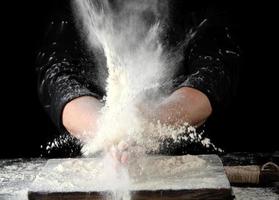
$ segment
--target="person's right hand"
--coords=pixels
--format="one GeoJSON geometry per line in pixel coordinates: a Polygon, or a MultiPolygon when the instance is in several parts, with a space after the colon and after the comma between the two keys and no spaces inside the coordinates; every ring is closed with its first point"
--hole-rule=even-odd
{"type": "Polygon", "coordinates": [[[68,131],[68,132],[79,139],[84,140],[89,137],[94,135],[95,132],[97,127],[97,121],[99,117],[101,108],[102,106],[101,102],[97,99],[93,97],[89,96],[84,96],[75,99],[69,102],[64,108],[62,115],[62,121],[64,126],[68,131]]]}

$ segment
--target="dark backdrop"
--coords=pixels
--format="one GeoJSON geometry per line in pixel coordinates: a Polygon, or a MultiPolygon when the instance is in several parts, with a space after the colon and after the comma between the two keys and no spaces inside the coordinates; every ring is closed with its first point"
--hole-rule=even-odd
{"type": "MultiPolygon", "coordinates": [[[[0,157],[34,157],[40,155],[40,145],[46,143],[56,131],[54,127],[40,105],[37,94],[36,85],[35,57],[40,45],[44,31],[47,15],[53,3],[60,0],[31,0],[27,1],[13,1],[1,4],[1,40],[1,116],[0,149],[0,157]]],[[[236,24],[236,35],[243,52],[243,63],[241,67],[241,73],[238,94],[229,110],[220,122],[220,129],[224,135],[220,138],[229,145],[229,151],[260,151],[264,152],[278,150],[279,144],[277,140],[278,130],[277,113],[278,109],[277,84],[279,78],[276,71],[278,67],[277,32],[277,24],[275,12],[275,6],[262,2],[246,5],[233,1],[226,6],[234,13],[234,20],[236,24]]]]}

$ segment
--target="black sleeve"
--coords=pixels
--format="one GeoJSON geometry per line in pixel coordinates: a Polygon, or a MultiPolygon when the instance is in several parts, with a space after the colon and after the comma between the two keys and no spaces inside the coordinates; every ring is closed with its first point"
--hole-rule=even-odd
{"type": "Polygon", "coordinates": [[[186,50],[186,64],[188,68],[188,72],[189,76],[187,78],[179,87],[184,87],[182,86],[191,87],[197,89],[204,93],[209,99],[214,111],[222,110],[224,108],[228,105],[235,94],[238,80],[238,74],[240,62],[240,50],[233,38],[232,34],[230,33],[230,29],[234,27],[230,26],[228,14],[224,11],[216,11],[212,12],[209,12],[208,16],[201,22],[194,32],[194,37],[190,40],[189,45],[186,50]]]}
{"type": "Polygon", "coordinates": [[[99,98],[99,95],[94,90],[94,86],[90,85],[85,74],[86,59],[82,51],[82,44],[79,38],[80,38],[75,27],[70,3],[60,3],[63,1],[59,1],[55,6],[55,10],[52,11],[49,20],[49,26],[47,27],[42,47],[37,57],[38,90],[40,101],[51,118],[60,131],[66,131],[63,126],[61,117],[64,106],[70,101],[81,96],[93,96],[99,98]]]}

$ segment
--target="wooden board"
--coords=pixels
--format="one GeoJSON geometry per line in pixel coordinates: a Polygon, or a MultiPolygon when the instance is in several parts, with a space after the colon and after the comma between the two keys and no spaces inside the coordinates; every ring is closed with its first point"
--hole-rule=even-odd
{"type": "MultiPolygon", "coordinates": [[[[129,184],[129,188],[131,199],[140,200],[151,199],[155,200],[164,199],[168,200],[197,199],[233,199],[230,185],[224,171],[223,165],[218,156],[214,155],[200,155],[197,160],[192,162],[201,163],[199,159],[203,160],[202,164],[195,165],[194,163],[188,164],[187,157],[181,156],[172,157],[164,156],[149,156],[140,160],[142,172],[138,174],[131,172],[131,180],[129,184]],[[171,166],[162,166],[169,169],[163,169],[156,164],[163,162],[170,163],[171,166]],[[184,167],[181,165],[188,165],[190,166],[184,167]]],[[[89,159],[59,159],[49,160],[46,165],[33,182],[31,188],[28,193],[29,200],[52,200],[57,199],[80,200],[113,199],[114,194],[111,189],[110,185],[106,185],[105,181],[96,177],[97,172],[96,170],[100,165],[101,160],[97,158],[91,158],[89,159]]],[[[114,184],[121,184],[121,179],[115,180],[114,184]]],[[[129,171],[137,171],[132,166],[129,171]]],[[[135,161],[134,166],[139,166],[135,161]]]]}

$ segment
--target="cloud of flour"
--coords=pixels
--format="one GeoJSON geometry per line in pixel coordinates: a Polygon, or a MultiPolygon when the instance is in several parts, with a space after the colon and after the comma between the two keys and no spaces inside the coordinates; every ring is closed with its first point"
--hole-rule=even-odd
{"type": "MultiPolygon", "coordinates": [[[[108,76],[105,81],[105,88],[106,92],[105,105],[102,111],[102,116],[98,124],[98,130],[95,137],[85,145],[84,151],[89,152],[93,152],[98,150],[106,143],[113,143],[117,142],[123,138],[139,136],[144,131],[145,123],[141,117],[137,108],[139,104],[144,103],[153,96],[154,97],[162,96],[160,89],[165,82],[171,80],[176,70],[177,63],[183,58],[179,52],[166,48],[162,39],[168,26],[168,0],[75,0],[74,3],[75,12],[84,37],[90,49],[94,52],[102,52],[104,61],[96,67],[108,70],[108,76]]],[[[100,74],[98,78],[104,78],[100,74]]]]}

